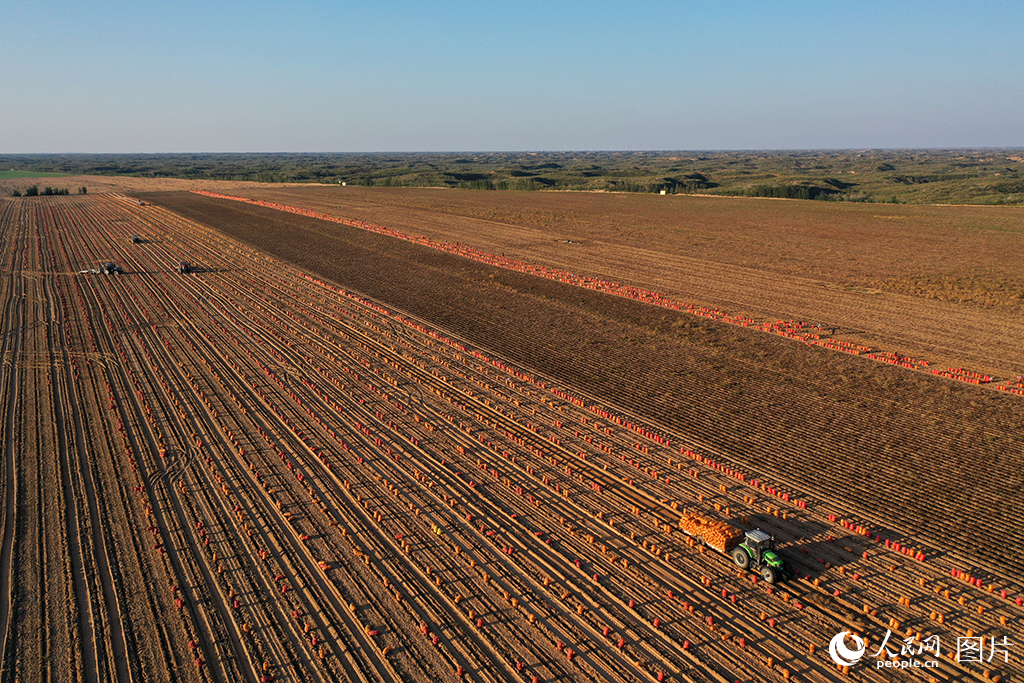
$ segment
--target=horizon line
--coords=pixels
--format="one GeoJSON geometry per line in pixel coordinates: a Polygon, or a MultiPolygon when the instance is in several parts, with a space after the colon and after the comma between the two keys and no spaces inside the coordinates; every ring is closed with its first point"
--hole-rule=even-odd
{"type": "Polygon", "coordinates": [[[176,151],[147,152],[143,151],[121,152],[0,152],[0,157],[19,156],[152,155],[228,155],[237,154],[260,155],[304,155],[389,154],[617,154],[718,153],[753,153],[862,152],[977,151],[1024,151],[1023,146],[963,146],[941,147],[866,147],[774,148],[640,149],[601,149],[557,150],[550,149],[494,150],[388,150],[366,151],[176,151]]]}

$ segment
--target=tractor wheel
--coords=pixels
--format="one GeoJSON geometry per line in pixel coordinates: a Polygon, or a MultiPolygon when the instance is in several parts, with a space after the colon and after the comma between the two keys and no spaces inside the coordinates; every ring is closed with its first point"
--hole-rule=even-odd
{"type": "Polygon", "coordinates": [[[763,566],[760,571],[760,575],[763,581],[769,584],[773,584],[776,583],[778,577],[777,576],[772,568],[768,566],[763,566]]]}
{"type": "Polygon", "coordinates": [[[742,569],[748,569],[750,562],[750,558],[747,552],[741,547],[736,547],[732,552],[732,559],[737,566],[742,569]]]}

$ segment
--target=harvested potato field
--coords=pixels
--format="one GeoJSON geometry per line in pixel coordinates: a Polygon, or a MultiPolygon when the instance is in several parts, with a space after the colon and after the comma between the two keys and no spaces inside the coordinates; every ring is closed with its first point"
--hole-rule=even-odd
{"type": "Polygon", "coordinates": [[[426,189],[264,185],[217,191],[291,205],[345,218],[382,224],[405,233],[470,245],[480,250],[562,270],[605,278],[752,317],[818,322],[866,345],[894,344],[903,355],[926,358],[944,366],[967,366],[990,375],[1012,378],[1024,373],[1024,350],[1018,340],[1024,337],[1024,207],[914,206],[695,196],[656,196],[632,193],[564,193],[484,192],[426,189]]]}
{"type": "Polygon", "coordinates": [[[787,339],[661,307],[475,261],[404,240],[273,209],[185,193],[145,196],[295,263],[429,320],[504,356],[702,440],[701,444],[735,463],[756,467],[779,481],[813,479],[830,497],[888,527],[932,544],[935,549],[968,551],[1010,571],[1024,569],[1016,556],[993,557],[989,550],[1001,543],[997,529],[1018,527],[1013,505],[992,509],[990,500],[1019,501],[1024,480],[1014,464],[1019,458],[1024,405],[1016,398],[984,392],[863,358],[804,346],[787,339]],[[950,503],[950,514],[939,514],[938,503],[950,503]],[[870,492],[870,504],[864,505],[863,492],[870,492]]]}
{"type": "Polygon", "coordinates": [[[4,465],[2,471],[4,541],[0,556],[0,618],[4,680],[160,681],[507,680],[695,681],[970,680],[1019,680],[1023,588],[1012,555],[1020,490],[1011,431],[1022,411],[1017,398],[712,323],[638,302],[500,269],[378,235],[268,209],[188,194],[136,200],[109,194],[2,200],[4,465]],[[690,510],[774,535],[794,577],[773,586],[682,532],[678,522],[690,510]],[[871,485],[871,471],[915,456],[942,466],[915,472],[922,496],[871,485]],[[867,639],[866,661],[837,664],[828,647],[843,630],[867,639]],[[837,475],[833,458],[861,464],[847,479],[837,475]],[[81,273],[109,261],[124,269],[121,275],[81,273]],[[978,660],[957,643],[960,638],[983,647],[978,660]],[[834,430],[828,449],[808,446],[834,430]],[[955,488],[940,469],[957,471],[955,488]]]}

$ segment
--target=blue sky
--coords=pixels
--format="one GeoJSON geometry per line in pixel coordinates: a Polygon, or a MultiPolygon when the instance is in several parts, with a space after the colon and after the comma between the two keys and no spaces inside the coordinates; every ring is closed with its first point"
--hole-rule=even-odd
{"type": "Polygon", "coordinates": [[[5,3],[0,19],[0,152],[266,152],[904,148],[911,147],[1024,147],[1024,2],[819,1],[617,2],[362,1],[82,2],[36,0],[5,3]]]}

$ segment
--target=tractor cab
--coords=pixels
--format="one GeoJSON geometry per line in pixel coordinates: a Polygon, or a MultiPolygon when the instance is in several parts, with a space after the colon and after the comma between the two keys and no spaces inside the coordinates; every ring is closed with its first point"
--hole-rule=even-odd
{"type": "Polygon", "coordinates": [[[732,557],[736,565],[743,569],[749,569],[757,572],[765,582],[772,584],[788,576],[789,570],[785,562],[776,550],[774,537],[759,529],[746,532],[744,540],[732,551],[732,557]]]}
{"type": "Polygon", "coordinates": [[[764,531],[757,529],[755,530],[746,532],[744,542],[752,558],[757,564],[761,564],[771,556],[776,556],[775,551],[775,539],[764,531]]]}

